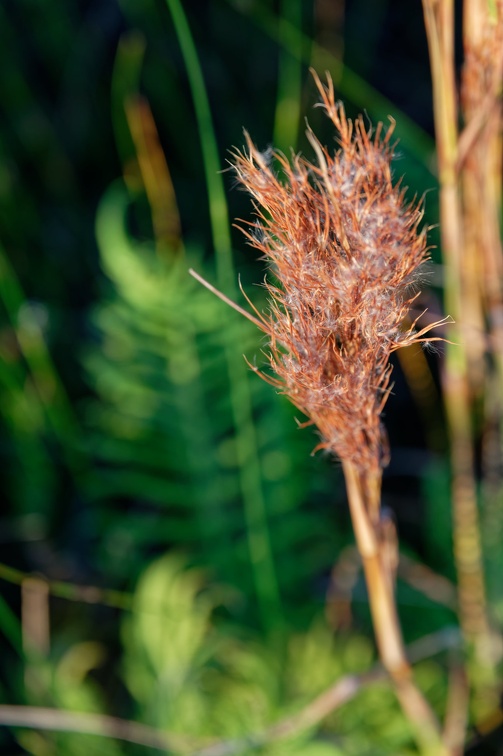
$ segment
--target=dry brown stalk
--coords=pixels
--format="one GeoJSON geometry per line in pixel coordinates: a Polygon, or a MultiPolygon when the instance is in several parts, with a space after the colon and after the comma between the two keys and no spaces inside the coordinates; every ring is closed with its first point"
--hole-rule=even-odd
{"type": "Polygon", "coordinates": [[[394,570],[397,562],[396,542],[382,522],[380,510],[381,475],[388,458],[387,442],[380,415],[390,392],[390,355],[396,349],[437,337],[426,336],[432,326],[417,330],[415,320],[408,329],[402,325],[416,296],[421,264],[429,257],[425,232],[419,229],[423,210],[416,204],[406,205],[400,184],[393,184],[391,171],[393,122],[385,133],[382,123],[373,132],[359,116],[354,123],[347,118],[343,106],[335,101],[333,83],[328,75],[325,87],[313,71],[323,107],[336,129],[339,149],[332,155],[308,128],[307,135],[317,157],[316,165],[295,154],[290,162],[279,152],[260,153],[246,134],[247,150],[234,152],[234,167],[239,180],[254,198],[257,219],[243,228],[250,244],[268,260],[276,279],[264,281],[269,297],[269,314],[248,315],[268,336],[273,376],[258,373],[282,392],[309,418],[322,436],[318,448],[330,451],[342,460],[356,542],[362,558],[379,653],[423,753],[445,754],[436,717],[414,682],[405,651],[394,597],[394,570]]]}
{"type": "Polygon", "coordinates": [[[84,712],[77,712],[45,707],[8,705],[0,704],[0,725],[21,728],[30,728],[57,732],[84,733],[117,739],[166,752],[174,752],[187,751],[194,739],[189,742],[187,738],[176,733],[171,734],[140,723],[106,715],[84,712]]]}
{"type": "Polygon", "coordinates": [[[485,387],[485,361],[486,343],[484,336],[486,318],[494,354],[502,377],[503,331],[501,313],[503,306],[503,253],[500,234],[501,183],[502,176],[501,155],[501,139],[502,123],[501,90],[503,79],[503,5],[500,0],[491,14],[487,4],[472,0],[464,5],[463,35],[465,56],[462,71],[460,97],[464,128],[458,140],[458,168],[460,180],[464,233],[462,280],[465,319],[472,328],[472,335],[467,344],[468,365],[472,388],[475,394],[481,394],[485,387]]]}
{"type": "Polygon", "coordinates": [[[380,657],[394,684],[397,696],[405,714],[414,728],[417,741],[424,753],[439,754],[447,754],[440,741],[438,723],[428,703],[414,683],[411,668],[406,656],[396,606],[392,577],[386,568],[387,556],[380,538],[379,529],[371,521],[368,514],[368,506],[365,502],[365,486],[353,463],[342,460],[351,515],[357,544],[363,564],[375,634],[380,657]]]}
{"type": "Polygon", "coordinates": [[[469,686],[465,669],[459,664],[453,665],[450,671],[448,697],[444,725],[444,740],[448,745],[452,752],[452,756],[463,756],[466,736],[468,715],[469,713],[469,686]]]}
{"type": "MultiPolygon", "coordinates": [[[[431,63],[439,177],[442,250],[445,263],[445,306],[456,322],[451,331],[455,347],[447,347],[443,384],[451,447],[454,552],[458,576],[460,619],[467,640],[473,643],[479,660],[490,661],[492,652],[483,569],[474,462],[473,421],[476,401],[480,401],[489,383],[486,368],[487,343],[495,345],[500,381],[503,377],[503,330],[502,325],[503,297],[501,288],[503,259],[499,228],[501,169],[501,89],[503,69],[503,6],[500,0],[493,4],[471,0],[465,1],[463,27],[465,51],[461,97],[465,129],[459,134],[454,49],[454,7],[451,0],[423,0],[424,13],[431,63]],[[486,338],[486,322],[490,323],[489,338],[486,338]]],[[[502,408],[496,407],[499,422],[502,408]]]]}
{"type": "Polygon", "coordinates": [[[503,493],[501,445],[503,406],[501,395],[503,380],[503,256],[500,222],[502,173],[502,138],[503,128],[502,97],[503,75],[503,3],[499,0],[491,7],[478,1],[471,0],[464,5],[463,37],[465,54],[461,84],[461,103],[464,128],[459,140],[460,153],[470,137],[469,148],[459,156],[465,158],[459,165],[462,194],[465,241],[464,257],[466,264],[462,286],[478,309],[478,317],[482,325],[478,337],[470,339],[469,344],[478,345],[479,360],[473,349],[468,349],[469,371],[474,396],[484,396],[484,425],[482,431],[482,453],[484,504],[482,527],[484,545],[489,561],[498,563],[503,533],[503,493]],[[473,273],[470,280],[468,268],[473,273]]]}

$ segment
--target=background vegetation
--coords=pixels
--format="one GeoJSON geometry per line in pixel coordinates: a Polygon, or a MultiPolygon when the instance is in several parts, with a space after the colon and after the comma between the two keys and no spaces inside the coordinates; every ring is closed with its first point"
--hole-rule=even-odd
{"type": "MultiPolygon", "coordinates": [[[[0,729],[0,747],[5,754],[91,754],[198,753],[212,740],[233,739],[235,751],[314,756],[415,753],[409,730],[385,681],[374,681],[320,723],[265,732],[276,721],[297,711],[344,675],[370,673],[375,657],[364,583],[354,549],[341,474],[333,459],[309,455],[317,440],[311,431],[297,429],[295,409],[249,371],[242,356],[261,364],[261,335],[188,276],[190,266],[235,298],[238,276],[260,310],[265,304],[260,286],[265,270],[230,224],[232,217],[250,218],[250,202],[223,170],[229,148],[242,145],[244,126],[259,146],[311,151],[303,133],[305,116],[328,145],[333,135],[319,110],[307,66],[329,71],[350,115],[364,110],[373,123],[392,114],[400,141],[395,168],[413,195],[426,195],[426,223],[439,220],[428,55],[420,3],[233,0],[181,3],[177,0],[5,1],[0,4],[0,113],[0,349],[1,495],[0,622],[2,663],[1,703],[90,713],[87,720],[30,721],[0,729]],[[104,715],[130,721],[120,732],[104,715]],[[254,743],[239,739],[262,732],[254,743]],[[132,721],[150,728],[134,731],[132,721]]],[[[384,476],[384,502],[397,520],[403,555],[399,570],[398,599],[405,637],[419,663],[417,678],[439,713],[446,707],[447,663],[459,647],[451,540],[448,450],[438,378],[444,355],[413,349],[394,370],[395,389],[386,411],[392,461],[384,476]]],[[[423,303],[434,316],[442,312],[441,265],[435,249],[423,303]]],[[[493,615],[501,617],[498,549],[488,555],[493,615]]],[[[482,688],[472,703],[472,715],[480,720],[498,708],[493,688],[482,688]]],[[[12,723],[4,707],[0,722],[12,723]]]]}

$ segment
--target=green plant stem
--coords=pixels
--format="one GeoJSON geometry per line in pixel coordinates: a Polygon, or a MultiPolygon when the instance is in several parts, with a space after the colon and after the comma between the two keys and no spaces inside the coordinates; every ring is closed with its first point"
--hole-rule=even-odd
{"type": "Polygon", "coordinates": [[[274,125],[273,142],[277,148],[285,153],[297,144],[300,118],[302,74],[301,66],[303,37],[299,35],[296,42],[301,47],[294,52],[287,49],[287,45],[283,43],[283,36],[288,37],[290,25],[300,29],[302,18],[302,3],[298,0],[283,0],[281,10],[278,33],[280,49],[278,83],[278,90],[274,125]]]}
{"type": "Polygon", "coordinates": [[[218,283],[221,288],[232,291],[236,290],[230,233],[230,224],[224,188],[221,173],[221,166],[208,97],[198,56],[187,19],[180,0],[166,0],[173,21],[188,75],[199,133],[208,192],[212,239],[215,251],[218,283]]]}
{"type": "MultiPolygon", "coordinates": [[[[253,420],[251,391],[247,371],[233,340],[223,322],[222,329],[230,387],[230,398],[236,432],[236,439],[240,469],[240,482],[247,527],[248,545],[256,592],[264,628],[271,630],[281,623],[281,606],[278,583],[273,557],[266,507],[262,485],[262,475],[258,449],[258,441],[253,420]]],[[[221,291],[228,292],[232,300],[237,298],[236,278],[233,264],[229,218],[221,172],[221,168],[210,108],[200,64],[185,13],[179,0],[166,0],[175,27],[189,79],[199,131],[209,199],[209,206],[213,245],[215,252],[218,285],[221,291]]]]}

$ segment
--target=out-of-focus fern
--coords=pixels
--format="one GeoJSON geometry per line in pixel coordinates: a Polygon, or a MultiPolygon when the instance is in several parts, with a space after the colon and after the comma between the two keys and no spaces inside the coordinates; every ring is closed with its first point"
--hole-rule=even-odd
{"type": "MultiPolygon", "coordinates": [[[[98,470],[91,479],[91,492],[95,501],[96,531],[104,571],[130,577],[147,552],[174,545],[186,547],[201,562],[215,568],[216,574],[248,595],[254,593],[238,477],[248,459],[238,460],[222,342],[223,327],[236,335],[236,350],[252,356],[261,350],[254,327],[240,324],[238,344],[237,317],[186,273],[190,265],[202,266],[189,255],[156,256],[152,245],[135,243],[127,229],[128,193],[119,182],[104,195],[97,217],[97,235],[103,268],[109,279],[108,295],[94,313],[96,344],[87,354],[86,366],[97,397],[84,408],[98,470]]],[[[327,523],[306,508],[307,487],[304,463],[312,440],[297,432],[290,407],[258,379],[252,381],[254,410],[267,518],[281,588],[286,591],[310,578],[330,559],[327,523]]]]}
{"type": "MultiPolygon", "coordinates": [[[[58,659],[54,653],[51,659],[32,661],[32,666],[27,669],[27,681],[32,679],[30,672],[34,675],[35,685],[25,691],[26,700],[29,705],[55,707],[63,711],[101,714],[106,708],[106,695],[96,680],[92,680],[92,672],[103,664],[108,652],[102,644],[91,641],[82,641],[74,644],[65,649],[63,653],[58,648],[58,659]]],[[[123,743],[112,739],[80,732],[48,732],[22,729],[16,732],[16,738],[26,752],[35,756],[50,756],[55,753],[70,756],[89,756],[105,753],[109,756],[123,756],[128,752],[123,743]]]]}
{"type": "MultiPolygon", "coordinates": [[[[263,644],[251,639],[238,638],[213,627],[211,610],[220,599],[214,588],[207,587],[201,571],[188,568],[180,556],[171,554],[155,561],[141,576],[134,597],[132,614],[125,617],[123,625],[124,679],[137,705],[137,716],[141,721],[172,733],[201,739],[239,740],[245,736],[261,733],[283,717],[299,711],[320,693],[345,675],[367,672],[373,662],[373,649],[369,640],[357,635],[335,637],[322,619],[315,620],[307,632],[290,634],[284,641],[283,653],[279,654],[276,643],[263,644]]],[[[408,725],[400,712],[389,683],[383,681],[362,689],[357,696],[335,711],[317,727],[296,734],[287,740],[266,741],[259,750],[243,747],[241,754],[263,753],[278,756],[386,756],[412,756],[415,752],[408,725]]],[[[419,680],[438,703],[445,694],[441,668],[429,662],[418,666],[419,680]]]]}

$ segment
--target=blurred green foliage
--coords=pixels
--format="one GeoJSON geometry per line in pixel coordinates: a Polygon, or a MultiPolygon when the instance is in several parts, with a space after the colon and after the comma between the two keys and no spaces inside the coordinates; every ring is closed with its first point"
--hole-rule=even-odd
{"type": "MultiPolygon", "coordinates": [[[[393,115],[400,144],[396,169],[417,196],[435,187],[426,47],[419,14],[386,2],[320,3],[219,0],[191,3],[134,0],[52,3],[48,0],[0,3],[1,86],[0,165],[0,377],[2,562],[22,572],[0,571],[0,643],[6,662],[0,685],[1,702],[113,714],[204,743],[207,739],[242,738],[297,710],[344,674],[367,672],[374,661],[366,597],[358,574],[349,588],[354,613],[349,619],[341,584],[334,582],[331,627],[323,615],[333,564],[352,539],[339,470],[324,457],[309,457],[317,438],[294,423],[298,413],[247,368],[242,356],[263,365],[261,334],[188,276],[190,266],[243,303],[237,287],[238,274],[259,310],[267,307],[259,286],[265,271],[228,224],[231,217],[250,218],[250,205],[223,170],[228,148],[241,144],[244,125],[259,145],[310,150],[303,136],[305,115],[328,144],[333,137],[317,109],[307,66],[330,71],[350,113],[365,110],[373,121],[393,115]],[[50,651],[32,649],[17,585],[32,571],[52,581],[50,651]]],[[[395,512],[408,551],[451,578],[449,499],[441,441],[432,453],[411,392],[397,366],[395,394],[386,413],[394,462],[385,479],[385,501],[395,512]]],[[[386,683],[371,684],[317,727],[307,728],[288,741],[261,746],[261,753],[312,756],[414,754],[409,730],[386,683]]],[[[90,735],[1,728],[0,748],[4,754],[144,754],[146,747],[90,735]]],[[[453,623],[453,611],[402,583],[398,595],[407,641],[453,623]]],[[[444,707],[446,680],[442,665],[427,661],[419,669],[420,682],[439,711],[444,707]]],[[[435,198],[426,200],[427,221],[436,221],[435,198]]],[[[438,399],[432,394],[429,416],[440,416],[438,399]]],[[[432,355],[428,362],[435,383],[438,363],[432,355]]]]}

